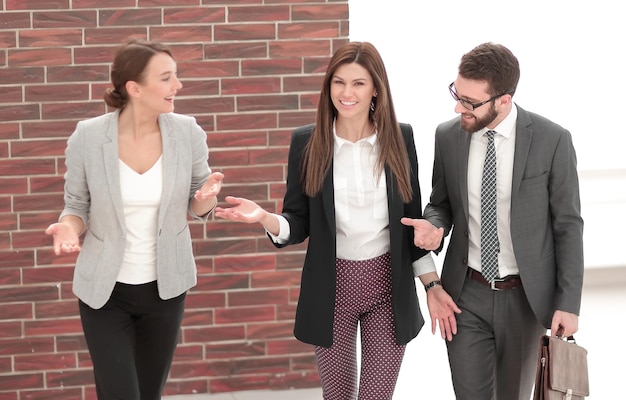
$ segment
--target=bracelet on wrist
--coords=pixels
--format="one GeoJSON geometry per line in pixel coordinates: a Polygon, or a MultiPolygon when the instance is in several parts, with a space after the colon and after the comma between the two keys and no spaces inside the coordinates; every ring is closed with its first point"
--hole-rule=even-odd
{"type": "Polygon", "coordinates": [[[441,286],[441,281],[439,280],[435,280],[423,286],[426,292],[432,288],[436,286],[441,286]]]}

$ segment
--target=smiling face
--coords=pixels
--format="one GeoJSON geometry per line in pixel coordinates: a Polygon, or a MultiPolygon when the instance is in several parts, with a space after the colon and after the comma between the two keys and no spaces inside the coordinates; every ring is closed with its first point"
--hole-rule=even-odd
{"type": "Polygon", "coordinates": [[[182,86],[177,76],[177,69],[175,61],[167,53],[159,52],[152,57],[146,66],[143,74],[141,82],[129,82],[133,87],[127,89],[136,102],[143,108],[150,110],[158,114],[163,113],[174,112],[174,99],[177,92],[182,86]]]}
{"type": "Polygon", "coordinates": [[[332,102],[338,113],[337,118],[361,119],[366,120],[369,118],[370,106],[372,98],[375,94],[375,89],[372,77],[368,71],[362,66],[356,63],[347,63],[339,66],[336,70],[330,82],[330,95],[332,102]]]}
{"type": "MultiPolygon", "coordinates": [[[[459,100],[455,106],[455,112],[461,114],[461,127],[469,133],[476,132],[486,127],[493,128],[499,124],[506,116],[510,110],[511,102],[511,96],[507,93],[478,107],[471,111],[464,107],[459,100]]],[[[454,87],[459,98],[471,103],[478,104],[493,97],[488,90],[489,86],[487,82],[468,79],[459,76],[454,83],[454,87]]]]}

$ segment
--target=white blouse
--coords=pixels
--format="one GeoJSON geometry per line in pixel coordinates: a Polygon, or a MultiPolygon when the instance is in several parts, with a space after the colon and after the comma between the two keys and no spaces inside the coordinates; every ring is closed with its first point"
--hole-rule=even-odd
{"type": "Polygon", "coordinates": [[[379,150],[376,134],[370,136],[353,143],[340,137],[335,134],[333,173],[335,209],[337,236],[337,258],[351,260],[366,260],[382,255],[389,251],[389,217],[388,212],[386,178],[384,169],[378,177],[374,177],[374,169],[379,150]]]}
{"type": "MultiPolygon", "coordinates": [[[[390,245],[386,177],[384,169],[378,177],[374,176],[375,164],[378,156],[379,146],[376,133],[353,143],[337,136],[334,131],[334,153],[333,172],[335,212],[337,235],[336,258],[352,260],[365,260],[379,256],[389,251],[390,245]]],[[[418,276],[436,270],[432,257],[430,252],[413,263],[414,276],[418,276]]],[[[283,216],[277,214],[280,225],[280,230],[277,236],[269,234],[276,243],[284,243],[289,239],[290,229],[288,222],[283,216]]]]}

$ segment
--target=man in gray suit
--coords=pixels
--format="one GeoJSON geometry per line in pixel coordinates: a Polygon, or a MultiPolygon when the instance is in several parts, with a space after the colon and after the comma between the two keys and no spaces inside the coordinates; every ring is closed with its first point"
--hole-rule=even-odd
{"type": "Polygon", "coordinates": [[[457,399],[529,400],[531,394],[536,366],[539,338],[549,327],[552,335],[570,336],[577,331],[583,278],[583,233],[575,152],[570,132],[541,116],[524,110],[512,102],[520,74],[518,59],[503,45],[484,43],[462,56],[457,78],[449,87],[459,117],[439,125],[436,132],[432,195],[424,213],[424,220],[404,220],[405,224],[414,226],[416,246],[431,250],[441,250],[444,236],[452,232],[442,271],[442,284],[463,312],[456,314],[449,312],[446,323],[457,324],[457,333],[447,344],[452,379],[457,399]],[[495,180],[492,206],[480,203],[489,197],[487,179],[495,180]],[[490,164],[491,159],[494,164],[492,175],[482,169],[490,164]],[[494,229],[491,233],[486,229],[489,225],[488,218],[492,219],[494,229]],[[488,274],[490,254],[494,271],[488,274]]]}

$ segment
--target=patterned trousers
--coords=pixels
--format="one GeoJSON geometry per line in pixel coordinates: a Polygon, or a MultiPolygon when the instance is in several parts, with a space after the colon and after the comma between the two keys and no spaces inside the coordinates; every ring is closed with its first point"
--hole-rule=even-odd
{"type": "Polygon", "coordinates": [[[333,343],[331,348],[316,347],[315,351],[323,392],[323,398],[327,400],[391,400],[406,346],[397,344],[394,328],[391,287],[391,271],[389,254],[385,254],[372,259],[359,261],[336,259],[337,282],[334,318],[333,343]],[[357,354],[356,349],[357,329],[360,323],[361,335],[361,366],[359,383],[357,388],[357,354]]]}

